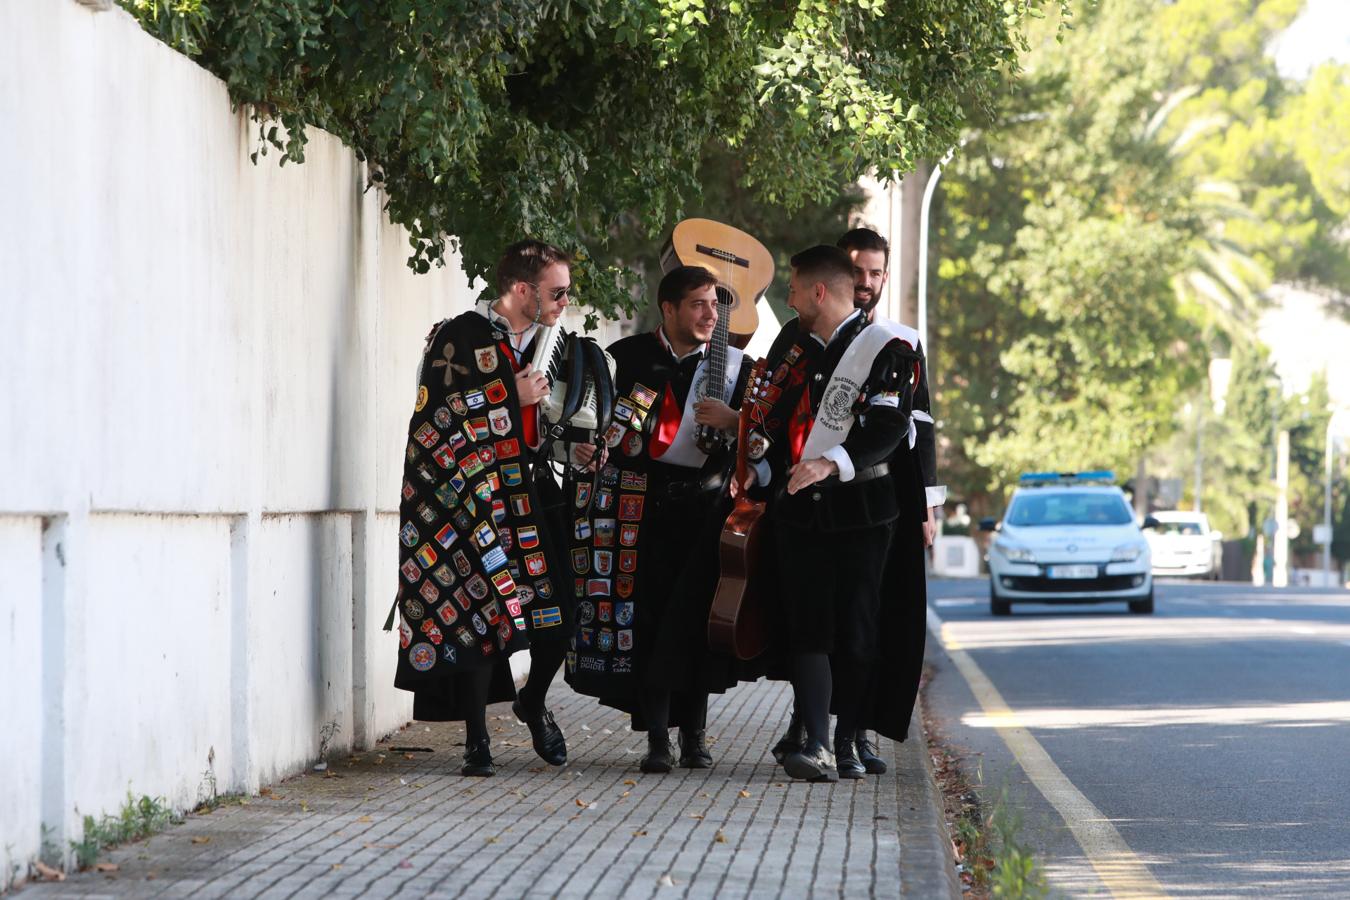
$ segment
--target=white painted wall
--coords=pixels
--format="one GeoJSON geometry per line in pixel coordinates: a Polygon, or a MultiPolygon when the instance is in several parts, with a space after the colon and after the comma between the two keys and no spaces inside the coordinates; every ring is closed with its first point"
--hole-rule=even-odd
{"type": "Polygon", "coordinates": [[[465,309],[472,295],[457,268],[415,277],[406,267],[407,235],[382,218],[378,192],[363,193],[364,169],[337,140],[313,133],[303,166],[251,165],[252,138],[245,114],[232,112],[223,83],[147,35],[122,11],[94,12],[72,0],[0,0],[0,170],[8,174],[0,203],[0,731],[0,890],[24,873],[39,851],[44,827],[58,849],[79,836],[80,815],[116,812],[128,790],[191,807],[215,780],[219,791],[251,790],[314,761],[324,724],[337,722],[334,751],[368,744],[408,719],[411,699],[392,688],[397,638],[380,631],[394,589],[400,464],[421,342],[433,322],[465,309]]]}

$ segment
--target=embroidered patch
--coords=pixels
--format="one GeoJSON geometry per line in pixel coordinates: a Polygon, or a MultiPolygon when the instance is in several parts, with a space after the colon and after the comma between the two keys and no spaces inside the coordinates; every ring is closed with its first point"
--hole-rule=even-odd
{"type": "Polygon", "coordinates": [[[547,580],[535,581],[535,589],[539,597],[546,600],[553,596],[553,585],[551,581],[547,580]]]}
{"type": "Polygon", "coordinates": [[[485,396],[488,402],[495,405],[503,403],[507,397],[507,390],[501,379],[495,379],[484,386],[484,390],[485,396]]]}
{"type": "Polygon", "coordinates": [[[434,549],[429,543],[425,543],[415,552],[414,556],[418,563],[425,569],[429,568],[435,564],[438,558],[434,549]]]}
{"type": "Polygon", "coordinates": [[[504,407],[495,407],[489,410],[488,418],[491,432],[499,436],[506,436],[511,430],[512,425],[509,411],[504,407]]]}
{"type": "Polygon", "coordinates": [[[446,602],[436,610],[437,615],[446,626],[453,625],[458,619],[459,615],[452,602],[446,602]]]}
{"type": "Polygon", "coordinates": [[[457,538],[457,534],[450,525],[446,525],[435,535],[435,539],[443,547],[447,549],[452,546],[457,538]]]}
{"type": "Polygon", "coordinates": [[[494,587],[500,595],[504,596],[513,592],[515,588],[515,584],[509,572],[500,572],[492,576],[491,580],[494,587]]]}
{"type": "Polygon", "coordinates": [[[480,547],[484,548],[495,542],[495,532],[492,525],[487,522],[482,522],[474,527],[473,535],[475,541],[480,547]]]}
{"type": "Polygon", "coordinates": [[[408,652],[408,659],[411,666],[416,670],[422,672],[430,670],[436,662],[436,653],[432,644],[425,642],[419,642],[411,647],[408,652]]]}
{"type": "Polygon", "coordinates": [[[531,508],[528,494],[510,494],[511,507],[514,513],[518,518],[530,515],[531,508]]]}
{"type": "Polygon", "coordinates": [[[623,450],[626,455],[633,457],[638,456],[642,450],[642,435],[636,432],[631,432],[623,441],[623,450]]]}
{"type": "Polygon", "coordinates": [[[481,462],[486,466],[492,466],[496,461],[496,455],[492,446],[488,445],[483,445],[478,449],[477,454],[481,462]]]}
{"type": "Polygon", "coordinates": [[[614,644],[614,634],[612,629],[605,628],[600,630],[596,640],[597,649],[603,652],[608,652],[613,650],[614,644]]]}
{"type": "Polygon", "coordinates": [[[419,589],[419,593],[428,603],[433,604],[439,600],[440,594],[439,588],[431,581],[424,581],[419,589]]]}
{"type": "Polygon", "coordinates": [[[625,627],[632,624],[634,617],[634,603],[630,601],[620,602],[615,604],[615,620],[618,625],[625,627]]]}
{"type": "Polygon", "coordinates": [[[630,393],[631,398],[638,404],[644,408],[650,408],[657,396],[657,392],[639,383],[635,383],[630,393]]]}
{"type": "Polygon", "coordinates": [[[420,539],[420,535],[416,527],[410,522],[404,525],[400,532],[400,539],[403,544],[410,548],[416,545],[420,539]]]}
{"type": "Polygon", "coordinates": [[[489,592],[486,580],[480,575],[474,574],[465,585],[468,592],[474,599],[481,600],[486,598],[489,592]]]}
{"type": "Polygon", "coordinates": [[[637,542],[639,527],[638,523],[624,523],[621,527],[620,532],[619,541],[622,546],[629,547],[635,547],[637,542]]]}
{"type": "Polygon", "coordinates": [[[476,454],[472,454],[467,456],[459,462],[459,468],[465,478],[471,478],[482,472],[484,467],[482,462],[476,454]]]}
{"type": "Polygon", "coordinates": [[[442,633],[433,620],[428,619],[421,625],[421,630],[433,644],[440,644],[443,639],[442,633]]]}
{"type": "Polygon", "coordinates": [[[499,441],[494,445],[497,458],[501,460],[511,459],[520,455],[520,444],[518,439],[511,438],[499,441]]]}
{"type": "Polygon", "coordinates": [[[423,423],[414,434],[414,439],[426,449],[431,449],[440,441],[440,433],[429,423],[423,423]]]}
{"type": "Polygon", "coordinates": [[[447,398],[447,403],[450,409],[458,416],[462,417],[467,414],[468,410],[467,404],[460,393],[452,393],[447,398]]]}
{"type": "Polygon", "coordinates": [[[465,391],[464,396],[465,401],[469,409],[477,409],[483,407],[487,403],[485,394],[482,390],[476,389],[465,391]]]}
{"type": "Polygon", "coordinates": [[[488,439],[490,432],[489,424],[486,417],[477,417],[464,422],[463,429],[467,438],[472,441],[482,441],[488,439]]]}
{"type": "Polygon", "coordinates": [[[597,604],[597,617],[600,622],[610,623],[613,619],[613,603],[610,601],[602,601],[597,604]]]}
{"type": "Polygon", "coordinates": [[[401,568],[401,572],[409,583],[416,583],[419,579],[422,573],[420,568],[414,560],[409,559],[402,564],[401,568]]]}
{"type": "Polygon", "coordinates": [[[617,649],[621,651],[630,651],[633,647],[633,631],[630,629],[622,629],[617,632],[617,649]]]}
{"type": "Polygon", "coordinates": [[[523,525],[518,527],[518,542],[521,549],[527,550],[532,549],[538,546],[540,542],[537,526],[527,526],[523,525]]]}
{"type": "Polygon", "coordinates": [[[508,565],[508,561],[505,550],[499,546],[490,549],[483,554],[482,560],[485,571],[489,573],[494,573],[508,565]]]}
{"type": "Polygon", "coordinates": [[[618,518],[622,521],[641,521],[645,497],[637,495],[621,495],[619,499],[619,507],[618,518]]]}
{"type": "Polygon", "coordinates": [[[552,627],[562,624],[561,608],[555,606],[531,611],[531,623],[533,627],[538,628],[552,627]]]}
{"type": "Polygon", "coordinates": [[[456,628],[455,634],[460,643],[465,647],[471,647],[475,642],[471,631],[465,626],[461,625],[456,628]]]}
{"type": "Polygon", "coordinates": [[[472,570],[471,564],[463,550],[452,553],[452,560],[461,576],[467,577],[472,570]]]}
{"type": "Polygon", "coordinates": [[[572,551],[572,569],[577,574],[586,574],[589,570],[589,553],[583,548],[579,548],[572,551]]]}
{"type": "Polygon", "coordinates": [[[403,612],[406,618],[412,620],[419,620],[423,618],[425,611],[422,603],[415,599],[409,598],[404,601],[403,608],[403,612]]]}
{"type": "Polygon", "coordinates": [[[505,463],[500,466],[501,478],[504,484],[509,487],[520,486],[523,482],[523,475],[521,465],[517,463],[505,463]]]}
{"type": "Polygon", "coordinates": [[[648,478],[646,474],[626,470],[621,473],[619,485],[620,489],[626,491],[645,492],[647,488],[648,478]]]}
{"type": "Polygon", "coordinates": [[[636,571],[636,563],[637,555],[635,550],[621,550],[619,558],[619,571],[630,574],[636,571]]]}
{"type": "MultiPolygon", "coordinates": [[[[526,570],[533,578],[547,573],[547,564],[543,552],[537,552],[526,555],[525,560],[526,570]]],[[[541,596],[546,596],[543,591],[539,591],[541,596]]]]}
{"type": "Polygon", "coordinates": [[[611,574],[613,567],[613,552],[608,550],[596,550],[594,553],[594,566],[596,574],[603,576],[607,576],[611,574]]]}
{"type": "Polygon", "coordinates": [[[598,492],[596,496],[595,505],[597,510],[603,512],[608,512],[614,506],[614,493],[612,489],[605,488],[598,492]]]}
{"type": "Polygon", "coordinates": [[[587,517],[576,518],[574,525],[574,536],[576,540],[581,541],[589,539],[591,535],[591,522],[587,517]]]}
{"type": "Polygon", "coordinates": [[[577,606],[577,618],[578,624],[583,625],[589,624],[594,619],[595,611],[594,607],[591,602],[582,600],[577,606]]]}
{"type": "Polygon", "coordinates": [[[612,518],[594,519],[594,547],[613,547],[617,521],[612,518]]]}
{"type": "Polygon", "coordinates": [[[476,364],[479,371],[485,374],[495,371],[498,365],[498,352],[495,346],[478,348],[474,351],[476,364]]]}
{"type": "Polygon", "coordinates": [[[585,590],[585,595],[589,597],[608,597],[611,592],[611,583],[609,579],[599,578],[586,579],[585,590]]]}
{"type": "Polygon", "coordinates": [[[574,506],[579,509],[585,507],[589,501],[591,494],[591,484],[587,482],[578,482],[576,489],[576,493],[574,502],[574,506]]]}
{"type": "Polygon", "coordinates": [[[448,565],[443,563],[434,569],[431,573],[432,578],[444,587],[450,587],[454,585],[456,578],[453,572],[448,565]]]}

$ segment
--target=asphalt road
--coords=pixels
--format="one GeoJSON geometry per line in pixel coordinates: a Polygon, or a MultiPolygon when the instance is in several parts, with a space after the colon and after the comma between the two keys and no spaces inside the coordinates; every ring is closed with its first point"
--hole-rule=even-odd
{"type": "MultiPolygon", "coordinates": [[[[948,644],[968,653],[1067,779],[1102,813],[1163,888],[1173,896],[1350,897],[1350,592],[1303,589],[1263,589],[1237,584],[1159,583],[1156,614],[1129,615],[1122,604],[1094,606],[1016,606],[1010,619],[989,615],[987,580],[930,581],[930,609],[942,619],[948,644]]],[[[963,676],[929,634],[930,660],[938,670],[928,689],[928,704],[949,739],[965,750],[983,781],[986,799],[1007,788],[1011,807],[1021,812],[1024,841],[1041,853],[1053,889],[1063,896],[1112,895],[1080,845],[1009,749],[963,676]]]]}

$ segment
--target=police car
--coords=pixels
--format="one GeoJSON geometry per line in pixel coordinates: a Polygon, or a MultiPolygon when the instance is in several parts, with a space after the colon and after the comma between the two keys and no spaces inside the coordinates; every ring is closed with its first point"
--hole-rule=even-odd
{"type": "Polygon", "coordinates": [[[981,521],[981,530],[996,532],[988,553],[991,613],[1008,616],[1013,602],[1068,603],[1127,602],[1131,613],[1152,614],[1154,607],[1150,548],[1122,491],[1109,470],[1078,473],[1031,473],[1022,475],[1002,522],[981,521]]]}

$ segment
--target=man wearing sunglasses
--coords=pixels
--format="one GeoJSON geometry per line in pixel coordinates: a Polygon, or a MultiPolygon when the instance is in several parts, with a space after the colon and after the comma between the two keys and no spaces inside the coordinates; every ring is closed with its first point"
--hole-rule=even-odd
{"type": "Polygon", "coordinates": [[[513,711],[529,727],[537,754],[553,766],[567,762],[565,738],[543,702],[573,633],[575,600],[560,541],[561,490],[551,477],[534,478],[542,437],[537,404],[549,391],[546,377],[528,364],[541,327],[554,325],[570,300],[570,256],[541,241],[527,240],[508,246],[497,266],[498,295],[485,316],[476,309],[437,324],[428,338],[419,375],[417,402],[409,429],[400,512],[400,650],[396,686],[413,692],[415,720],[466,722],[465,776],[494,775],[485,706],[514,698],[513,711]],[[516,697],[506,657],[527,646],[531,656],[530,678],[516,697]]]}

